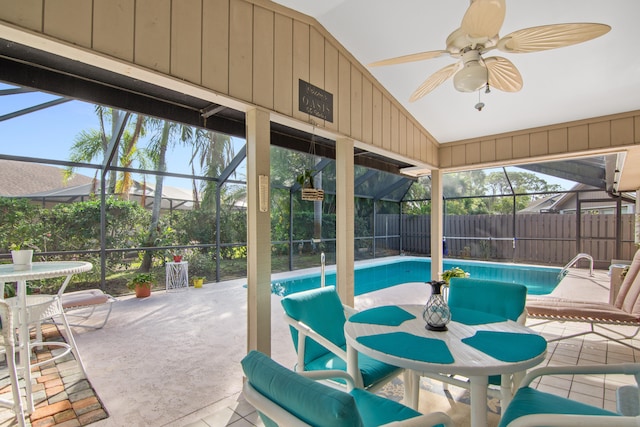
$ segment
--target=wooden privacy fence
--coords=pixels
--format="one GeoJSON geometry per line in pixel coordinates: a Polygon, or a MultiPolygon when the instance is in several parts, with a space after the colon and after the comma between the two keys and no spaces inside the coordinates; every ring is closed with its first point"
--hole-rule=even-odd
{"type": "MultiPolygon", "coordinates": [[[[616,216],[612,214],[581,214],[580,231],[577,226],[577,216],[570,214],[559,214],[543,213],[539,214],[496,215],[447,215],[444,222],[444,234],[449,257],[477,259],[504,260],[519,262],[563,266],[579,252],[589,253],[593,258],[596,268],[607,268],[613,259],[631,260],[635,252],[634,235],[634,214],[625,214],[621,215],[620,249],[616,254],[616,216]]],[[[376,241],[387,236],[400,236],[400,239],[390,239],[391,244],[399,246],[392,248],[408,253],[430,255],[430,240],[431,232],[430,215],[402,215],[402,225],[399,221],[400,215],[392,214],[378,214],[376,218],[376,241]]]]}

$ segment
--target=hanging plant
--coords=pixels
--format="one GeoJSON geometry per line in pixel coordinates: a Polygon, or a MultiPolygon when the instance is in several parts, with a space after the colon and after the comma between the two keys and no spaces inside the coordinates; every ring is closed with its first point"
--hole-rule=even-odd
{"type": "MultiPolygon", "coordinates": [[[[324,197],[324,191],[321,189],[315,189],[313,183],[315,170],[305,168],[302,174],[298,175],[296,181],[301,185],[301,198],[305,201],[323,201],[324,197]]],[[[309,154],[313,160],[315,157],[315,123],[311,122],[313,125],[313,132],[311,136],[311,141],[309,154]]]]}
{"type": "Polygon", "coordinates": [[[324,198],[324,191],[320,189],[315,189],[313,183],[313,178],[314,170],[309,169],[305,169],[304,172],[297,177],[296,180],[302,187],[302,200],[311,201],[322,201],[324,198]]]}

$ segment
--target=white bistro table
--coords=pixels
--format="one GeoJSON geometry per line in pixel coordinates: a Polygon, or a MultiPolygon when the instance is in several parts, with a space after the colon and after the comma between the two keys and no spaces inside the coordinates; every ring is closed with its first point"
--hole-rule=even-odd
{"type": "Polygon", "coordinates": [[[17,282],[16,297],[6,299],[14,308],[15,324],[18,328],[18,337],[20,352],[20,368],[25,382],[27,407],[25,412],[32,413],[34,409],[31,378],[31,367],[50,362],[72,351],[83,372],[84,368],[71,331],[66,319],[59,296],[64,290],[74,274],[90,271],[93,267],[91,263],[85,262],[64,261],[54,262],[35,262],[27,269],[16,268],[13,264],[6,264],[0,265],[0,284],[17,282]],[[45,342],[29,342],[29,325],[49,318],[56,315],[60,315],[64,325],[69,343],[45,342]],[[54,278],[57,277],[67,277],[57,295],[38,294],[34,295],[27,295],[27,281],[54,278]],[[45,361],[31,365],[30,360],[30,349],[37,345],[57,346],[65,348],[65,352],[45,361]]]}
{"type": "MultiPolygon", "coordinates": [[[[418,405],[419,381],[420,374],[459,374],[470,379],[471,427],[485,427],[487,423],[487,412],[486,408],[488,380],[489,375],[501,375],[521,372],[542,362],[546,353],[546,342],[540,336],[524,326],[509,320],[500,322],[470,325],[452,321],[447,325],[448,331],[440,332],[426,330],[422,314],[423,307],[418,305],[397,306],[413,317],[395,326],[385,324],[365,323],[348,320],[344,327],[347,344],[347,371],[357,379],[358,365],[357,356],[358,352],[390,364],[410,370],[414,374],[405,376],[410,379],[405,386],[405,401],[416,410],[418,405]],[[526,358],[522,360],[510,361],[501,360],[474,347],[468,339],[475,336],[481,338],[485,346],[484,351],[493,352],[485,347],[500,351],[508,343],[519,342],[530,337],[536,344],[531,346],[522,345],[526,358]],[[387,343],[380,347],[380,338],[387,343]],[[493,344],[485,338],[496,340],[493,344]],[[517,341],[508,341],[513,338],[517,341]]],[[[359,313],[366,316],[368,309],[359,313]]]]}

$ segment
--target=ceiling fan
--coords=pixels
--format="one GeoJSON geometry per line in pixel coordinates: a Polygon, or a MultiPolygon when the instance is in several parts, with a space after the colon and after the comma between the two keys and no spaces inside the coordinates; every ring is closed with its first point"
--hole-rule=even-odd
{"type": "Polygon", "coordinates": [[[507,92],[518,92],[523,86],[522,76],[512,62],[505,58],[497,56],[483,58],[483,54],[495,49],[508,53],[528,53],[568,46],[584,42],[606,34],[612,28],[608,25],[595,23],[571,23],[546,25],[522,29],[500,38],[498,34],[505,18],[506,4],[505,0],[471,0],[471,4],[465,13],[460,27],[451,33],[446,40],[446,50],[429,51],[392,58],[371,63],[370,67],[399,64],[430,59],[447,54],[461,60],[437,71],[429,77],[414,91],[409,100],[413,102],[423,97],[448,79],[453,76],[454,87],[460,92],[474,92],[486,86],[507,92]]]}

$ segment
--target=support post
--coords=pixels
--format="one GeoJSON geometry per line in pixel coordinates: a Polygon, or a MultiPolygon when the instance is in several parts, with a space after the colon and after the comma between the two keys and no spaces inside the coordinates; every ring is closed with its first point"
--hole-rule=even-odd
{"type": "Polygon", "coordinates": [[[336,283],[338,293],[343,303],[349,306],[354,307],[354,236],[355,232],[354,181],[354,141],[347,138],[341,138],[336,141],[336,260],[336,283]]]}
{"type": "Polygon", "coordinates": [[[247,154],[247,285],[248,290],[247,301],[247,350],[257,350],[269,355],[271,354],[271,249],[270,214],[270,116],[267,111],[256,108],[248,111],[246,115],[247,136],[246,140],[247,154]]]}
{"type": "Polygon", "coordinates": [[[441,169],[435,169],[431,171],[431,183],[432,187],[431,196],[431,269],[431,277],[426,280],[439,280],[438,274],[443,272],[443,187],[442,183],[443,179],[443,173],[441,169]]]}

